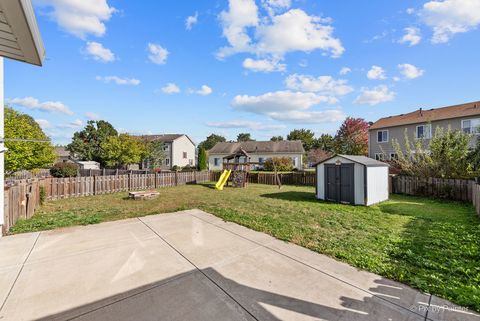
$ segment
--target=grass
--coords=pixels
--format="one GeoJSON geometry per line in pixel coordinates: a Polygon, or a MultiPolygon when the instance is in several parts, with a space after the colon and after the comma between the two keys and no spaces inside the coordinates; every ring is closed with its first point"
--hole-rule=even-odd
{"type": "Polygon", "coordinates": [[[19,221],[12,229],[12,233],[29,232],[82,224],[89,224],[194,208],[199,208],[222,218],[297,244],[321,253],[331,256],[355,266],[410,285],[421,290],[450,300],[458,304],[480,311],[480,220],[476,215],[472,206],[462,203],[395,195],[388,201],[372,207],[342,205],[319,201],[314,198],[314,188],[283,186],[280,190],[275,186],[257,185],[251,184],[245,189],[228,188],[220,192],[207,185],[192,185],[161,189],[161,198],[144,201],[133,201],[126,199],[126,193],[122,193],[47,202],[32,219],[19,221]]]}

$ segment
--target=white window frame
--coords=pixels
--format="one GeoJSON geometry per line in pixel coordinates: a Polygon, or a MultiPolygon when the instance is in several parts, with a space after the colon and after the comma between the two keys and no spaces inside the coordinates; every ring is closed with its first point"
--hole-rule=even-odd
{"type": "Polygon", "coordinates": [[[388,143],[389,139],[389,130],[377,130],[377,143],[388,143]],[[381,132],[382,132],[382,141],[379,141],[378,138],[378,133],[381,132]],[[383,140],[384,136],[384,131],[386,134],[386,140],[383,140]]]}
{"type": "Polygon", "coordinates": [[[417,125],[415,131],[415,137],[418,139],[431,139],[432,137],[432,128],[431,124],[424,124],[422,125],[417,125]],[[418,137],[418,129],[419,127],[423,127],[423,137],[418,137]],[[428,129],[428,131],[425,130],[428,129]]]}
{"type": "Polygon", "coordinates": [[[165,159],[165,164],[166,166],[170,166],[170,159],[168,158],[165,159]]]}
{"type": "Polygon", "coordinates": [[[259,156],[258,161],[260,164],[264,164],[265,160],[265,158],[264,157],[260,157],[259,156]]]}
{"type": "Polygon", "coordinates": [[[376,153],[374,154],[375,160],[381,161],[384,161],[386,158],[384,153],[376,153]]]}
{"type": "Polygon", "coordinates": [[[465,132],[464,122],[469,121],[470,121],[470,125],[468,134],[471,134],[480,135],[480,128],[479,130],[480,122],[480,118],[472,118],[468,119],[462,119],[461,122],[461,130],[465,132]],[[475,121],[477,124],[476,126],[474,123],[475,121]]]}
{"type": "Polygon", "coordinates": [[[215,157],[214,160],[214,166],[221,166],[219,165],[220,163],[220,158],[215,157]]]}
{"type": "Polygon", "coordinates": [[[389,153],[390,160],[394,160],[398,159],[398,154],[394,152],[390,152],[392,153],[389,153]]]}

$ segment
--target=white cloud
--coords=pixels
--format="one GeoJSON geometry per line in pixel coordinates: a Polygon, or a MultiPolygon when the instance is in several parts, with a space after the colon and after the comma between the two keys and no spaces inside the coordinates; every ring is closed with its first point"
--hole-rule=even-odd
{"type": "Polygon", "coordinates": [[[196,94],[204,96],[210,95],[213,91],[210,87],[206,85],[202,85],[200,89],[194,92],[196,93],[196,94]]]}
{"type": "Polygon", "coordinates": [[[82,120],[78,119],[75,120],[65,124],[61,124],[55,127],[66,129],[67,128],[72,129],[76,129],[84,126],[84,124],[82,120]]]}
{"type": "Polygon", "coordinates": [[[168,84],[161,88],[161,91],[166,94],[173,94],[180,93],[180,88],[174,83],[168,83],[168,84]]]}
{"type": "Polygon", "coordinates": [[[382,80],[386,79],[386,74],[385,70],[381,67],[379,66],[373,65],[369,71],[367,73],[367,78],[373,80],[382,80]]]}
{"type": "Polygon", "coordinates": [[[267,11],[270,16],[272,16],[276,13],[282,10],[284,10],[290,8],[291,4],[291,0],[262,0],[262,4],[263,6],[267,11]]]}
{"type": "Polygon", "coordinates": [[[103,62],[111,62],[115,60],[116,59],[114,53],[109,49],[104,47],[101,43],[95,42],[87,42],[86,46],[84,50],[85,54],[92,56],[94,60],[100,61],[103,62]]]}
{"type": "Polygon", "coordinates": [[[419,77],[423,75],[425,71],[411,64],[404,63],[406,64],[399,64],[398,67],[400,71],[400,72],[405,78],[410,79],[414,79],[419,77]]]}
{"type": "MultiPolygon", "coordinates": [[[[281,14],[274,15],[270,11],[271,17],[259,17],[259,12],[254,0],[229,0],[229,11],[222,11],[219,17],[223,28],[223,34],[230,46],[221,48],[216,56],[221,59],[236,53],[245,52],[282,58],[287,53],[293,51],[301,51],[308,52],[318,49],[322,50],[334,57],[338,57],[345,51],[339,39],[333,37],[333,27],[328,24],[330,20],[315,16],[311,16],[299,9],[291,9],[281,14]]],[[[291,3],[283,1],[265,1],[271,8],[272,3],[280,4],[284,8],[291,3]]]]}
{"type": "Polygon", "coordinates": [[[432,43],[447,43],[455,34],[467,32],[477,28],[480,24],[480,0],[445,0],[443,1],[430,1],[425,4],[420,12],[420,16],[425,24],[433,29],[432,43]]]}
{"type": "Polygon", "coordinates": [[[185,25],[186,30],[191,30],[194,24],[195,25],[198,21],[198,12],[196,12],[195,15],[191,16],[189,16],[186,18],[185,25]]]}
{"type": "Polygon", "coordinates": [[[48,112],[56,112],[71,115],[74,113],[66,105],[59,101],[49,101],[41,102],[37,99],[32,97],[25,97],[23,98],[19,98],[7,99],[7,103],[23,107],[34,110],[38,110],[48,112]]]}
{"type": "Polygon", "coordinates": [[[361,94],[355,99],[354,104],[367,104],[371,106],[376,105],[380,103],[391,101],[395,98],[395,92],[390,91],[388,87],[384,85],[380,85],[373,88],[361,88],[361,94]]]}
{"type": "Polygon", "coordinates": [[[332,122],[340,120],[344,118],[344,114],[339,110],[333,109],[322,111],[312,111],[310,108],[321,103],[336,103],[337,101],[334,97],[324,96],[313,93],[296,92],[288,91],[278,91],[276,92],[269,92],[259,96],[239,95],[235,96],[231,104],[234,109],[238,111],[243,111],[266,116],[272,119],[277,120],[293,122],[314,123],[332,122]]]}
{"type": "Polygon", "coordinates": [[[246,58],[243,62],[243,67],[252,71],[257,72],[263,72],[267,73],[272,72],[285,71],[286,69],[286,65],[281,63],[280,64],[278,60],[261,59],[255,60],[250,58],[246,58]]]}
{"type": "Polygon", "coordinates": [[[106,83],[110,83],[112,82],[118,85],[131,85],[136,86],[140,84],[140,80],[133,78],[123,78],[116,76],[107,76],[101,77],[103,76],[98,76],[97,75],[96,80],[105,82],[106,83]]]}
{"type": "Polygon", "coordinates": [[[351,72],[351,69],[348,67],[345,67],[341,68],[341,69],[339,73],[341,75],[345,75],[351,72]]]}
{"type": "Polygon", "coordinates": [[[242,129],[242,128],[261,131],[265,131],[283,129],[287,126],[280,124],[264,124],[259,122],[244,120],[231,120],[233,121],[214,122],[210,122],[206,123],[207,126],[217,128],[242,129]]]}
{"type": "Polygon", "coordinates": [[[346,80],[336,80],[330,76],[322,76],[316,77],[305,75],[294,74],[289,76],[285,79],[285,84],[288,89],[310,92],[315,92],[327,95],[336,96],[340,96],[345,95],[353,91],[353,88],[348,85],[346,80]]]}
{"type": "Polygon", "coordinates": [[[408,14],[410,14],[410,15],[415,13],[415,9],[413,8],[407,8],[405,12],[408,14]]]}
{"type": "Polygon", "coordinates": [[[35,123],[36,121],[38,125],[43,129],[47,129],[52,127],[52,126],[48,120],[42,119],[35,119],[35,123]]]}
{"type": "Polygon", "coordinates": [[[168,50],[164,48],[160,45],[158,44],[150,43],[148,45],[148,49],[149,55],[148,57],[150,61],[156,64],[165,64],[168,56],[169,54],[168,50]]]}
{"type": "Polygon", "coordinates": [[[98,120],[100,117],[101,116],[96,113],[92,112],[86,112],[85,115],[89,120],[98,120]]]}
{"type": "Polygon", "coordinates": [[[405,33],[403,37],[399,40],[399,43],[405,43],[409,45],[410,46],[414,46],[420,43],[422,38],[420,34],[420,30],[418,28],[412,27],[408,27],[404,29],[405,33]]]}
{"type": "Polygon", "coordinates": [[[106,30],[105,22],[109,20],[114,12],[116,11],[114,7],[109,6],[106,0],[38,0],[34,2],[40,6],[47,7],[51,7],[53,10],[47,13],[49,17],[53,19],[59,26],[67,32],[83,39],[90,34],[97,36],[102,36],[105,34],[106,30]]]}

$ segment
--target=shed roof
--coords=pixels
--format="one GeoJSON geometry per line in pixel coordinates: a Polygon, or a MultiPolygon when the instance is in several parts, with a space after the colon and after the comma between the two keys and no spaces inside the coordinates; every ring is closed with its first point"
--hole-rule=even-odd
{"type": "Polygon", "coordinates": [[[160,134],[156,135],[143,135],[138,137],[151,141],[157,141],[166,142],[170,143],[179,138],[183,136],[187,137],[192,143],[193,144],[195,145],[195,143],[191,140],[189,136],[185,134],[160,134]]]}
{"type": "Polygon", "coordinates": [[[381,118],[370,126],[370,130],[375,129],[406,125],[419,123],[423,123],[461,117],[480,116],[480,101],[468,103],[438,108],[426,109],[421,108],[415,111],[409,113],[381,118]]]}
{"type": "Polygon", "coordinates": [[[0,56],[2,56],[36,65],[42,65],[45,54],[45,52],[33,9],[30,0],[2,0],[0,3],[0,56]]]}
{"type": "Polygon", "coordinates": [[[236,142],[221,142],[217,143],[214,147],[209,150],[209,154],[227,154],[229,155],[234,153],[241,149],[250,154],[253,153],[303,153],[305,152],[301,141],[295,140],[297,141],[258,141],[236,142]]]}
{"type": "Polygon", "coordinates": [[[389,164],[379,161],[376,160],[365,156],[353,155],[336,154],[318,163],[316,165],[327,162],[335,157],[339,157],[344,158],[353,162],[361,164],[367,167],[389,167],[389,164]]]}

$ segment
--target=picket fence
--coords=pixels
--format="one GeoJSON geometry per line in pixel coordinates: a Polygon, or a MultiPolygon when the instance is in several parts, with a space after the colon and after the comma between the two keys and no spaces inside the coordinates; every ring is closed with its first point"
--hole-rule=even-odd
{"type": "MultiPolygon", "coordinates": [[[[290,172],[288,173],[278,173],[278,176],[282,185],[288,185],[311,186],[315,186],[316,178],[315,172],[290,172]]],[[[247,177],[247,183],[259,184],[274,185],[278,184],[275,178],[275,174],[270,172],[250,172],[247,177]]],[[[217,181],[222,173],[218,171],[211,171],[211,181],[217,181]]]]}

